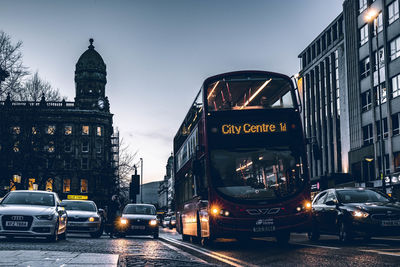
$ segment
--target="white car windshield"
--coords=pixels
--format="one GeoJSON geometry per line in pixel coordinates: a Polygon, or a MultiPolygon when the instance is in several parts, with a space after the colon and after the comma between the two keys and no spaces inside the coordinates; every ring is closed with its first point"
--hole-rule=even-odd
{"type": "Polygon", "coordinates": [[[30,205],[49,206],[53,206],[55,205],[54,198],[53,194],[46,193],[30,192],[11,192],[2,202],[2,204],[6,204],[25,205],[30,205]]]}

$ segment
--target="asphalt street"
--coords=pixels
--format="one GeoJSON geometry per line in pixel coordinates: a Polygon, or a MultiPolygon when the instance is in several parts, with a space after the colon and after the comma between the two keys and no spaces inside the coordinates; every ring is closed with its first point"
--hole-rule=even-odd
{"type": "MultiPolygon", "coordinates": [[[[119,259],[119,266],[243,266],[399,266],[400,258],[400,237],[380,238],[374,238],[368,241],[358,240],[346,245],[340,244],[337,237],[331,236],[322,236],[320,241],[310,242],[304,234],[292,234],[290,244],[284,247],[280,246],[271,238],[263,238],[253,239],[245,242],[232,239],[219,239],[209,246],[204,248],[195,243],[183,242],[178,234],[173,230],[161,228],[160,240],[155,240],[151,237],[141,236],[112,239],[105,235],[98,239],[83,235],[69,235],[67,240],[50,243],[45,240],[35,239],[20,239],[8,240],[0,237],[0,252],[9,251],[20,251],[21,255],[34,251],[40,251],[44,252],[53,251],[76,253],[81,253],[81,258],[87,255],[117,255],[119,259]]],[[[0,260],[0,266],[12,266],[12,264],[2,265],[0,260]]]]}

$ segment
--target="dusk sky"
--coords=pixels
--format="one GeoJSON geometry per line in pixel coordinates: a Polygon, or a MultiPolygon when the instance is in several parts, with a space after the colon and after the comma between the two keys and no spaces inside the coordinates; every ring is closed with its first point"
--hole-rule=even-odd
{"type": "Polygon", "coordinates": [[[167,160],[172,150],[172,140],[202,83],[207,77],[225,72],[245,69],[273,71],[291,75],[299,71],[298,54],[341,12],[343,0],[241,0],[181,0],[105,1],[95,0],[81,1],[1,0],[0,5],[0,29],[9,34],[14,42],[23,41],[24,64],[33,72],[38,70],[41,77],[49,82],[72,102],[75,96],[74,77],[75,65],[79,57],[88,47],[90,38],[94,38],[95,49],[101,54],[107,66],[107,77],[106,94],[109,98],[114,120],[114,127],[119,129],[120,134],[133,152],[138,150],[137,159],[144,158],[144,182],[163,180],[167,160]]]}

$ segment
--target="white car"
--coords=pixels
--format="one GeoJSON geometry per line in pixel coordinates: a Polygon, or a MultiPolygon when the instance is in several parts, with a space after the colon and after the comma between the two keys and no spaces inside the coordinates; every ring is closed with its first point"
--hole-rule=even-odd
{"type": "Polygon", "coordinates": [[[98,238],[103,234],[103,223],[101,213],[97,208],[96,204],[92,201],[84,200],[62,200],[62,205],[67,212],[68,220],[67,229],[68,233],[90,233],[91,237],[98,238]]]}
{"type": "Polygon", "coordinates": [[[67,215],[64,208],[60,206],[60,200],[55,192],[37,191],[19,190],[10,192],[4,197],[0,203],[0,236],[5,236],[9,238],[18,237],[24,237],[28,236],[33,237],[45,237],[50,241],[55,241],[66,238],[67,215]]]}

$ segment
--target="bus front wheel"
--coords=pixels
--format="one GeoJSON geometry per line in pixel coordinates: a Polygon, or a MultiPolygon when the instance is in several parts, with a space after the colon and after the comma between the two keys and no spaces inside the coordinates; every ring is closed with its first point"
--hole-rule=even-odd
{"type": "Polygon", "coordinates": [[[288,243],[290,239],[290,232],[286,231],[280,231],[282,232],[278,232],[275,237],[278,244],[280,245],[284,245],[288,244],[288,243]]]}
{"type": "Polygon", "coordinates": [[[189,241],[190,237],[188,235],[182,234],[182,240],[185,241],[189,241]]]}

